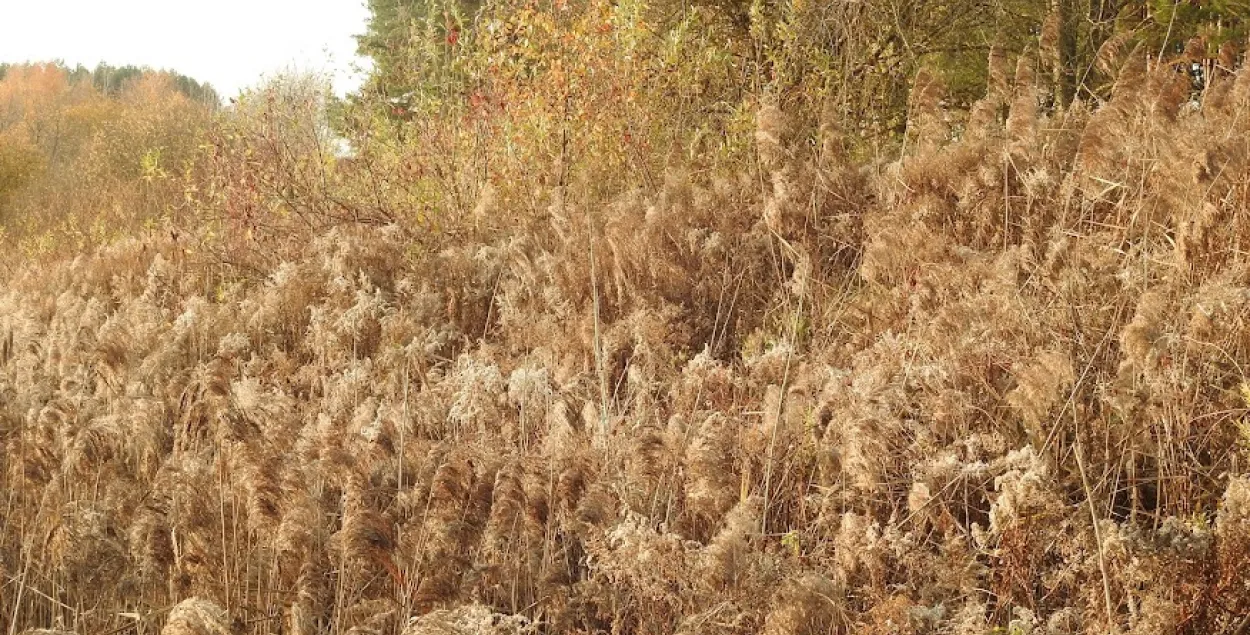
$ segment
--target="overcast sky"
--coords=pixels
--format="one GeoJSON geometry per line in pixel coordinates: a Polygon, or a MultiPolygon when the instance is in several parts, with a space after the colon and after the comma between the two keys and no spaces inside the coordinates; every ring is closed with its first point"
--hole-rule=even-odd
{"type": "Polygon", "coordinates": [[[226,98],[243,88],[254,85],[265,75],[291,68],[332,73],[336,91],[341,94],[357,87],[362,78],[350,69],[366,62],[356,57],[354,35],[363,32],[368,13],[363,0],[0,0],[0,62],[63,60],[70,65],[81,64],[91,67],[102,61],[115,65],[130,64],[172,69],[197,80],[209,82],[226,98]]]}

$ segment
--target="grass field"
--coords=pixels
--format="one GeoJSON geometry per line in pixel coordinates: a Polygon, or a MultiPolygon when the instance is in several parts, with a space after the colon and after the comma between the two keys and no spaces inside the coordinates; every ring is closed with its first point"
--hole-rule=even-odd
{"type": "Polygon", "coordinates": [[[10,264],[0,284],[0,616],[10,635],[29,628],[170,634],[747,633],[1241,633],[1248,626],[1250,549],[1250,135],[1250,72],[1216,68],[1200,92],[1177,67],[1129,54],[1107,103],[1044,110],[1028,58],[1013,72],[992,59],[990,91],[954,129],[927,77],[918,80],[900,157],[857,159],[833,119],[810,144],[794,141],[785,107],[758,108],[752,162],[716,171],[673,172],[602,199],[580,194],[578,184],[540,184],[529,206],[485,193],[433,236],[383,216],[250,235],[233,244],[188,219],[79,252],[10,264]]]}

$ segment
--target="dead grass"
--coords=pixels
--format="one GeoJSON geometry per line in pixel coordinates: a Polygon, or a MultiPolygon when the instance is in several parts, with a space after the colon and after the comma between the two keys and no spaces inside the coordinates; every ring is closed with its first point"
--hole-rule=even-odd
{"type": "Polygon", "coordinates": [[[1051,114],[1039,106],[1031,59],[1020,62],[1014,84],[994,51],[995,86],[966,133],[944,129],[938,80],[929,75],[913,104],[916,133],[904,157],[887,165],[846,165],[832,122],[814,145],[786,141],[784,113],[770,105],[759,116],[759,172],[671,177],[665,184],[596,202],[562,190],[553,203],[502,211],[489,231],[466,226],[415,252],[399,227],[343,225],[292,239],[249,276],[171,238],[121,241],[71,259],[18,268],[0,290],[0,612],[13,628],[62,623],[80,632],[207,633],[908,633],[1237,633],[1250,606],[1242,575],[1250,561],[1250,489],[1244,476],[1250,364],[1250,138],[1250,71],[1220,78],[1194,101],[1176,92],[1177,70],[1128,54],[1112,101],[1051,114]]]}

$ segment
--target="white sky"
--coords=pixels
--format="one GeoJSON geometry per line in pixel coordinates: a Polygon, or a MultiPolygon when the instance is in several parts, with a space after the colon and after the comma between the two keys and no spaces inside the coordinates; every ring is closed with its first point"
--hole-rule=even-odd
{"type": "Polygon", "coordinates": [[[44,61],[63,60],[69,65],[82,64],[91,68],[102,61],[115,65],[129,64],[174,70],[197,80],[211,83],[223,97],[233,96],[242,88],[256,85],[263,76],[292,68],[332,74],[335,91],[342,94],[357,87],[362,78],[351,69],[367,63],[356,55],[355,35],[363,33],[368,13],[363,0],[0,0],[0,62],[44,61]]]}

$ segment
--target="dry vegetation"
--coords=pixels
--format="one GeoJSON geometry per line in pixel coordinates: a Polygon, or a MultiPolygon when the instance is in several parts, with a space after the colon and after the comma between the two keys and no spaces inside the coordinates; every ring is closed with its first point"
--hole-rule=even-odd
{"type": "Polygon", "coordinates": [[[199,130],[209,122],[213,108],[211,95],[196,97],[178,80],[190,81],[173,73],[102,66],[94,72],[50,63],[0,66],[0,239],[6,251],[0,270],[8,270],[14,251],[31,260],[65,257],[131,234],[138,225],[171,214],[167,201],[180,199],[183,185],[176,178],[182,162],[195,154],[199,130]],[[109,83],[109,75],[130,72],[126,80],[109,83]]]}
{"type": "Polygon", "coordinates": [[[541,185],[540,206],[483,187],[466,215],[427,235],[382,213],[315,225],[341,205],[322,188],[304,193],[326,203],[233,237],[220,229],[148,232],[73,258],[14,266],[0,293],[0,624],[104,633],[466,634],[471,633],[1237,633],[1250,613],[1250,477],[1244,476],[1250,396],[1250,71],[1213,66],[1211,84],[1194,96],[1186,75],[1141,53],[1123,53],[1110,100],[1051,113],[1041,108],[1033,57],[1023,55],[1014,73],[995,50],[989,92],[958,131],[940,105],[942,82],[927,72],[918,77],[901,160],[853,161],[835,117],[826,117],[814,144],[796,141],[784,105],[758,108],[753,164],[733,170],[679,172],[601,200],[565,182],[541,185]]]}

